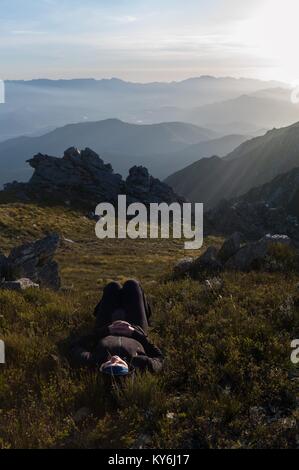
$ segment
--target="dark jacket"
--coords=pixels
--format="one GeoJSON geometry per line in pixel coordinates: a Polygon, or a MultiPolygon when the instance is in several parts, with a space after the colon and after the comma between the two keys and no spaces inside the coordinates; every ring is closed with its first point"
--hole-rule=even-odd
{"type": "Polygon", "coordinates": [[[117,355],[127,362],[130,367],[138,369],[142,371],[158,372],[162,369],[163,361],[163,355],[161,351],[150,342],[140,327],[133,327],[136,329],[130,337],[114,335],[110,335],[109,326],[97,330],[94,334],[80,338],[72,343],[71,348],[71,355],[73,359],[78,366],[84,366],[97,367],[109,360],[110,356],[117,355]]]}

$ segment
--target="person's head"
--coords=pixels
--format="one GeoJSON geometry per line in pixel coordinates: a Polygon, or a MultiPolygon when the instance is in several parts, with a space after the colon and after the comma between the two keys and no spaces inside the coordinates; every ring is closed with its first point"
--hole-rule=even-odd
{"type": "Polygon", "coordinates": [[[112,356],[110,359],[101,365],[100,370],[102,373],[113,376],[125,376],[129,374],[129,367],[127,363],[122,359],[118,356],[112,356]]]}

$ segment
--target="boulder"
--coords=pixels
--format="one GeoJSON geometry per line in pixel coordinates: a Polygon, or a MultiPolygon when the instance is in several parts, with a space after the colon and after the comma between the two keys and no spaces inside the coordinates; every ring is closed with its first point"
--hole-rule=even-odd
{"type": "Polygon", "coordinates": [[[218,254],[218,259],[223,263],[224,263],[230,258],[234,255],[240,250],[241,246],[242,235],[238,232],[236,232],[230,236],[223,244],[218,254]]]}
{"type": "Polygon", "coordinates": [[[174,274],[177,275],[182,275],[188,273],[192,267],[194,263],[194,259],[190,257],[186,257],[178,261],[174,267],[174,274]]]}
{"type": "Polygon", "coordinates": [[[261,263],[265,260],[268,254],[270,247],[276,244],[282,244],[291,245],[291,240],[288,236],[282,235],[270,235],[268,234],[256,242],[249,243],[243,247],[233,256],[224,264],[226,268],[235,270],[240,271],[248,271],[255,268],[259,267],[261,263]]]}
{"type": "Polygon", "coordinates": [[[205,251],[205,253],[196,260],[195,263],[196,270],[203,270],[218,271],[220,270],[224,267],[218,257],[219,250],[216,247],[212,246],[205,251]]]}
{"type": "Polygon", "coordinates": [[[0,284],[0,289],[10,290],[15,291],[21,291],[26,290],[30,288],[39,288],[39,284],[37,284],[26,278],[24,278],[14,281],[5,281],[0,284]]]}
{"type": "Polygon", "coordinates": [[[8,258],[10,276],[12,279],[27,278],[31,279],[34,283],[38,283],[42,287],[48,287],[54,289],[59,289],[61,282],[60,283],[59,271],[57,262],[52,260],[59,245],[60,239],[59,234],[53,233],[38,241],[25,244],[12,250],[8,258]]]}

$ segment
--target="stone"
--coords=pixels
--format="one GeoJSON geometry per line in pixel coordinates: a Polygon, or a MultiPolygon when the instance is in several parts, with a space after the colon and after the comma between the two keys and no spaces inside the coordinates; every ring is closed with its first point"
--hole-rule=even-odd
{"type": "Polygon", "coordinates": [[[215,247],[214,246],[210,246],[205,252],[202,256],[200,256],[195,262],[196,270],[201,269],[205,270],[218,271],[220,270],[224,267],[218,258],[218,254],[219,250],[215,247]]]}
{"type": "Polygon", "coordinates": [[[8,260],[10,275],[13,280],[21,278],[28,278],[42,287],[46,287],[54,289],[59,289],[61,283],[60,281],[58,265],[53,259],[60,242],[60,238],[58,234],[54,233],[32,243],[28,243],[13,249],[9,255],[8,260]]]}
{"type": "Polygon", "coordinates": [[[218,254],[218,259],[223,263],[224,263],[230,258],[238,252],[241,247],[241,244],[242,236],[239,232],[235,232],[224,242],[218,254]]]}
{"type": "Polygon", "coordinates": [[[146,168],[141,166],[134,166],[129,171],[129,175],[126,180],[125,186],[125,190],[129,203],[137,202],[141,202],[145,204],[155,203],[159,203],[163,202],[169,204],[175,202],[184,203],[185,199],[176,195],[170,186],[151,176],[146,168]]]}
{"type": "Polygon", "coordinates": [[[182,275],[188,272],[189,272],[193,265],[194,261],[194,259],[190,257],[186,257],[178,261],[174,267],[174,274],[178,275],[182,275]]]}
{"type": "Polygon", "coordinates": [[[281,244],[281,243],[289,245],[291,244],[291,239],[284,235],[272,235],[268,234],[256,242],[249,243],[243,247],[233,256],[225,263],[225,267],[229,269],[240,271],[248,271],[259,267],[263,261],[265,261],[269,251],[269,248],[275,244],[281,244]]]}
{"type": "Polygon", "coordinates": [[[26,278],[24,278],[14,281],[5,281],[0,284],[0,289],[16,291],[21,291],[26,290],[32,288],[39,288],[39,284],[37,284],[26,278]]]}

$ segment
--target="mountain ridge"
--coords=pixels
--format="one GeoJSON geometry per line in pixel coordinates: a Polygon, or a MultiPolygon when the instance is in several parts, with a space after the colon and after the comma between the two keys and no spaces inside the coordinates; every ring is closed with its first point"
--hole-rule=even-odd
{"type": "Polygon", "coordinates": [[[263,136],[246,141],[223,159],[217,158],[201,160],[174,174],[169,176],[165,181],[182,195],[195,202],[203,202],[209,207],[213,207],[223,199],[229,199],[240,196],[254,187],[267,183],[280,174],[285,173],[298,166],[299,162],[299,122],[280,129],[273,129],[263,136]]]}
{"type": "Polygon", "coordinates": [[[35,137],[24,136],[0,142],[0,186],[14,179],[25,181],[32,175],[26,164],[26,160],[32,155],[39,152],[50,154],[62,154],[65,149],[74,145],[79,148],[90,147],[103,156],[110,158],[113,154],[117,155],[112,162],[117,171],[125,174],[132,165],[143,163],[142,155],[148,154],[150,155],[167,153],[187,147],[191,144],[217,136],[213,131],[190,124],[174,122],[149,125],[143,125],[127,123],[117,119],[108,119],[108,120],[70,124],[56,129],[41,136],[35,137]]]}

